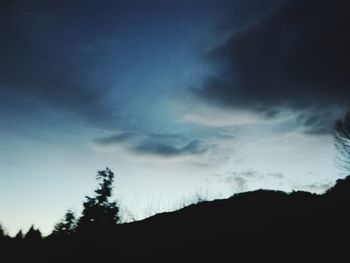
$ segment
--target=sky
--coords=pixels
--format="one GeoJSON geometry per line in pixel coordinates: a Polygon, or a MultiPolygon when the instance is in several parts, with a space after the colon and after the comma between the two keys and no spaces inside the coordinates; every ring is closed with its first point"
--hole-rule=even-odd
{"type": "Polygon", "coordinates": [[[33,223],[46,235],[69,208],[80,214],[84,197],[92,194],[97,184],[95,177],[97,171],[109,166],[116,175],[114,198],[118,200],[124,220],[141,219],[158,212],[174,210],[201,198],[209,199],[226,198],[235,193],[262,188],[287,191],[300,190],[322,193],[346,173],[335,166],[336,155],[332,135],[334,124],[348,110],[350,75],[350,37],[347,33],[350,23],[348,13],[350,2],[338,0],[242,0],[132,1],[2,0],[0,7],[0,222],[12,236],[20,229],[27,230],[33,223]]]}

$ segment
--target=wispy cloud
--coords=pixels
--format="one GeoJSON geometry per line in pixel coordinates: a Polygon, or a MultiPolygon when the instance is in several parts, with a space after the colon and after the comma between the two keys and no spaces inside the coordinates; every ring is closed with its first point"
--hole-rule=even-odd
{"type": "Polygon", "coordinates": [[[190,106],[185,105],[186,110],[183,114],[180,120],[181,123],[194,125],[213,130],[225,132],[229,129],[239,130],[244,128],[249,129],[256,127],[260,129],[269,130],[274,133],[284,133],[293,131],[305,134],[319,135],[330,134],[334,127],[335,121],[344,114],[345,108],[336,105],[320,108],[315,106],[305,107],[301,109],[296,109],[280,106],[276,106],[268,108],[263,108],[259,111],[253,108],[227,107],[223,107],[213,104],[200,102],[188,105],[190,106]]]}
{"type": "Polygon", "coordinates": [[[315,182],[315,183],[299,185],[294,186],[293,188],[296,190],[311,191],[309,192],[321,194],[323,193],[330,188],[333,184],[334,183],[328,182],[315,182]]]}
{"type": "Polygon", "coordinates": [[[251,169],[245,169],[247,170],[236,171],[228,174],[216,175],[216,179],[220,182],[227,185],[233,193],[244,192],[244,191],[253,190],[252,187],[255,185],[265,185],[268,181],[280,182],[284,182],[286,178],[284,174],[276,172],[263,172],[251,169]]]}

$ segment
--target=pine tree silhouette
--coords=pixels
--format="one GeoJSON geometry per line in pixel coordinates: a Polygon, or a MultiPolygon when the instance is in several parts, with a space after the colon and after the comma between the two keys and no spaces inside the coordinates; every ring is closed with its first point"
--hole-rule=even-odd
{"type": "Polygon", "coordinates": [[[18,230],[20,231],[15,235],[15,239],[18,240],[22,240],[24,237],[22,230],[18,230]]]}
{"type": "Polygon", "coordinates": [[[75,233],[76,229],[76,219],[75,215],[71,210],[67,210],[62,220],[55,225],[52,234],[53,237],[64,238],[70,236],[75,233]]]}
{"type": "Polygon", "coordinates": [[[0,240],[5,238],[5,232],[1,224],[0,225],[0,240]]]}
{"type": "Polygon", "coordinates": [[[34,241],[38,241],[42,239],[42,235],[40,231],[40,230],[34,228],[34,225],[31,226],[31,227],[25,235],[24,239],[25,238],[27,240],[34,241]]]}
{"type": "Polygon", "coordinates": [[[114,174],[108,167],[104,170],[99,170],[95,178],[99,181],[99,185],[95,192],[95,196],[92,197],[86,196],[86,200],[83,204],[84,208],[81,216],[78,222],[77,232],[81,233],[88,233],[91,235],[97,235],[106,233],[110,227],[112,227],[119,222],[119,214],[118,216],[119,208],[117,203],[109,200],[112,194],[112,190],[114,179],[114,174]]]}

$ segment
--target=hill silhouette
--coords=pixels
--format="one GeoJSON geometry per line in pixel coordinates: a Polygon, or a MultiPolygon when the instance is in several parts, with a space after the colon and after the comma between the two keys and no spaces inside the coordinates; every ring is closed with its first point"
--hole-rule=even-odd
{"type": "Polygon", "coordinates": [[[8,257],[11,262],[173,262],[223,262],[258,261],[288,261],[299,262],[324,260],[337,261],[346,261],[348,256],[348,242],[350,235],[350,215],[349,211],[350,195],[350,176],[344,179],[337,180],[336,184],[322,195],[299,191],[289,193],[267,190],[259,190],[237,194],[225,200],[206,201],[172,212],[162,213],[140,221],[116,225],[100,235],[95,233],[84,237],[74,236],[61,239],[48,238],[31,240],[21,239],[2,239],[2,258],[8,257]]]}

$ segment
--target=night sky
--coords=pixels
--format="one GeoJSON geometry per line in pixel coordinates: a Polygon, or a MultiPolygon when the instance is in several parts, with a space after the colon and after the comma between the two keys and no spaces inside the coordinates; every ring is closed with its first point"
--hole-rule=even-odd
{"type": "Polygon", "coordinates": [[[47,235],[68,207],[79,214],[84,196],[92,194],[96,185],[95,176],[97,170],[109,167],[116,173],[115,197],[123,209],[125,220],[131,215],[137,220],[161,211],[176,209],[199,195],[209,199],[229,197],[233,193],[261,188],[276,189],[287,191],[300,190],[322,193],[338,178],[346,175],[334,165],[335,153],[332,136],[334,122],[347,111],[350,97],[350,34],[350,2],[345,0],[295,0],[165,1],[1,0],[0,8],[0,221],[11,235],[21,228],[25,231],[34,223],[47,235]]]}

